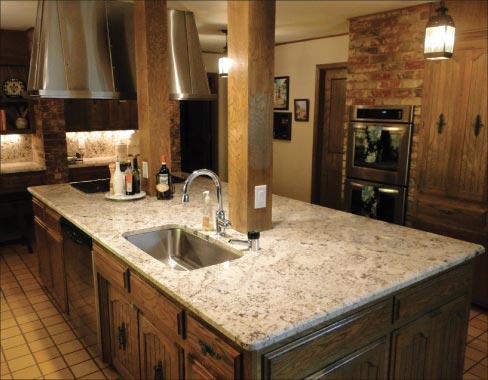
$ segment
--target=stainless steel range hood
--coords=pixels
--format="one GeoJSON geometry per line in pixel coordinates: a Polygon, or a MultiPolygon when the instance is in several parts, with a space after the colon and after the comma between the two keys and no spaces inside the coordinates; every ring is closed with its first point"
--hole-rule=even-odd
{"type": "MultiPolygon", "coordinates": [[[[39,0],[27,91],[29,95],[47,98],[131,99],[136,98],[136,87],[133,10],[133,3],[124,1],[87,0],[69,1],[39,0]]],[[[170,68],[170,98],[179,100],[190,99],[195,100],[216,98],[210,92],[201,52],[195,21],[191,12],[168,10],[168,52],[170,68]]]]}

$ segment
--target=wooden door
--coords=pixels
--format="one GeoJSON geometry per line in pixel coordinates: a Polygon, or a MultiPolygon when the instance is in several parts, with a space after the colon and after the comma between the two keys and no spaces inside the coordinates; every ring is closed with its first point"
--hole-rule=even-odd
{"type": "Polygon", "coordinates": [[[456,125],[456,115],[463,112],[460,108],[463,83],[462,79],[465,63],[465,54],[458,53],[449,60],[433,61],[426,61],[422,102],[422,122],[424,130],[422,138],[424,142],[420,176],[419,181],[419,190],[423,193],[447,196],[449,190],[450,178],[452,174],[452,167],[453,153],[451,149],[458,125],[456,125]]]}
{"type": "Polygon", "coordinates": [[[336,380],[377,380],[384,379],[386,374],[386,341],[384,338],[362,349],[357,351],[343,359],[321,371],[309,377],[311,379],[323,380],[327,379],[336,380]]]}
{"type": "Polygon", "coordinates": [[[43,222],[37,217],[34,217],[34,224],[36,243],[36,251],[38,255],[39,267],[39,276],[42,283],[45,287],[51,290],[53,285],[52,278],[51,262],[49,253],[48,244],[46,239],[47,233],[47,229],[43,222]]]}
{"type": "Polygon", "coordinates": [[[139,378],[139,357],[138,342],[137,319],[137,311],[131,305],[126,298],[125,294],[121,293],[115,286],[109,286],[108,298],[109,296],[110,328],[111,350],[112,362],[114,366],[124,379],[130,379],[139,378]]]}
{"type": "Polygon", "coordinates": [[[462,104],[459,111],[459,121],[457,125],[459,134],[455,141],[453,152],[454,161],[453,162],[452,179],[449,186],[449,195],[462,199],[485,202],[488,200],[487,191],[488,155],[487,109],[488,101],[487,93],[488,81],[487,49],[474,49],[465,52],[466,60],[463,82],[462,104]],[[466,112],[461,112],[464,108],[466,112]]]}
{"type": "Polygon", "coordinates": [[[46,240],[51,263],[52,277],[52,292],[55,300],[62,312],[67,312],[68,308],[68,303],[67,296],[65,271],[63,249],[63,239],[59,234],[48,230],[46,236],[46,240]]]}
{"type": "Polygon", "coordinates": [[[347,69],[342,65],[324,65],[317,68],[316,103],[318,108],[316,114],[314,138],[312,202],[324,206],[341,210],[342,184],[342,170],[344,143],[344,124],[347,69]]]}
{"type": "Polygon", "coordinates": [[[178,379],[183,377],[179,372],[180,368],[179,357],[183,355],[174,340],[164,334],[164,329],[157,328],[151,323],[146,318],[142,313],[139,313],[139,337],[141,365],[141,379],[152,379],[159,380],[178,379]]]}
{"type": "Polygon", "coordinates": [[[419,380],[424,379],[435,380],[462,379],[463,363],[463,352],[465,347],[468,307],[466,296],[462,296],[418,319],[393,333],[390,372],[390,379],[404,379],[419,380]]]}

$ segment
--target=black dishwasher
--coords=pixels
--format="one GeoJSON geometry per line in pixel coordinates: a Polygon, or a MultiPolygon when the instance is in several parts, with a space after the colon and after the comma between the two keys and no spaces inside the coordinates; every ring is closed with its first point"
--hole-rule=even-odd
{"type": "Polygon", "coordinates": [[[77,335],[88,347],[92,346],[96,348],[97,340],[97,332],[94,283],[92,256],[92,239],[77,227],[64,218],[61,218],[61,223],[63,235],[63,248],[65,263],[68,306],[69,319],[77,335]]]}

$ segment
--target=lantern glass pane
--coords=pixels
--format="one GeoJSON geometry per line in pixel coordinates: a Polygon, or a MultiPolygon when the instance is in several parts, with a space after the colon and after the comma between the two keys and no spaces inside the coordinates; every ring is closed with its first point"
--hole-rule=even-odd
{"type": "Polygon", "coordinates": [[[219,75],[224,76],[228,75],[230,64],[230,59],[227,57],[224,56],[219,58],[219,63],[218,61],[219,69],[219,75]]]}

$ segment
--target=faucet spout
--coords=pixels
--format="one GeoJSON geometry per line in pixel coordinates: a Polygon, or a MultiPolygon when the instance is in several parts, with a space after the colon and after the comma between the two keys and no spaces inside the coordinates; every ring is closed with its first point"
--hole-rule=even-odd
{"type": "Polygon", "coordinates": [[[223,209],[222,201],[222,197],[221,184],[219,177],[213,171],[206,169],[200,169],[194,171],[187,179],[184,184],[183,188],[182,203],[189,203],[189,195],[188,193],[190,186],[194,179],[200,176],[208,176],[213,180],[216,187],[216,191],[218,204],[218,208],[216,211],[216,227],[218,235],[225,236],[225,229],[231,226],[230,220],[225,219],[225,213],[223,209]]]}

